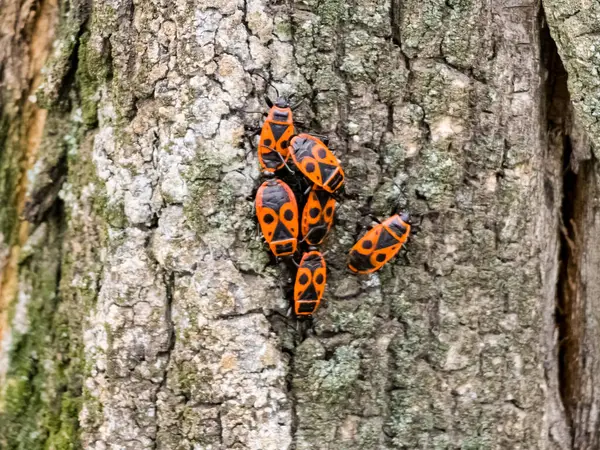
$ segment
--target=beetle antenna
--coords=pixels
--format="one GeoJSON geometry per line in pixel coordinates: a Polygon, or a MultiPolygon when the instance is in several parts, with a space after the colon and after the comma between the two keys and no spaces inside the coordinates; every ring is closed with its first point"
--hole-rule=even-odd
{"type": "Polygon", "coordinates": [[[288,164],[284,162],[284,164],[287,170],[289,171],[290,175],[294,175],[295,173],[288,165],[288,164]]]}
{"type": "Polygon", "coordinates": [[[292,175],[296,174],[295,173],[288,165],[286,161],[283,157],[278,151],[277,153],[286,168],[290,173],[292,175]]]}
{"type": "Polygon", "coordinates": [[[270,150],[275,152],[280,158],[283,164],[290,173],[292,175],[296,174],[295,173],[289,166],[286,161],[280,153],[275,149],[274,148],[263,145],[259,145],[262,147],[264,147],[270,150]]]}
{"type": "MultiPolygon", "coordinates": [[[[300,242],[302,243],[306,241],[306,240],[314,231],[322,229],[327,227],[327,225],[325,224],[323,224],[310,229],[309,231],[300,242]]],[[[317,247],[315,246],[311,246],[310,245],[309,250],[312,248],[317,251],[317,247]]]]}
{"type": "Polygon", "coordinates": [[[253,72],[251,73],[257,75],[260,77],[270,86],[274,89],[277,95],[278,98],[279,96],[279,92],[277,88],[272,84],[272,82],[260,73],[258,72],[253,72]]]}

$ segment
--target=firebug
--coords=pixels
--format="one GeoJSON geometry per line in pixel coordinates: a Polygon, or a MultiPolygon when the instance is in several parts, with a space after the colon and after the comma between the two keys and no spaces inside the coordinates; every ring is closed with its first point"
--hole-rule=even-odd
{"type": "Polygon", "coordinates": [[[344,183],[344,173],[339,162],[326,145],[321,140],[314,136],[304,133],[292,137],[290,145],[290,151],[295,164],[298,168],[311,182],[329,192],[332,193],[339,189],[344,183]]]}
{"type": "Polygon", "coordinates": [[[260,186],[257,192],[255,206],[256,204],[256,212],[263,235],[274,255],[278,257],[287,256],[294,254],[297,247],[297,239],[299,231],[298,210],[296,199],[293,192],[287,184],[278,179],[269,179],[260,186]]]}
{"type": "Polygon", "coordinates": [[[274,104],[267,97],[265,98],[270,109],[261,129],[258,147],[258,156],[260,164],[263,170],[267,172],[272,173],[282,168],[286,163],[289,157],[288,147],[294,132],[292,109],[288,100],[283,97],[278,97],[274,104]]]}
{"type": "Polygon", "coordinates": [[[411,227],[408,223],[408,215],[404,214],[401,215],[395,214],[372,228],[353,246],[350,252],[348,266],[351,271],[362,274],[372,273],[378,270],[391,259],[396,255],[406,241],[409,235],[411,227]]]}
{"type": "Polygon", "coordinates": [[[312,250],[304,254],[298,268],[294,289],[294,306],[295,314],[299,316],[310,316],[318,309],[324,292],[326,281],[326,267],[323,255],[318,250],[312,250]]]}
{"type": "Polygon", "coordinates": [[[320,245],[331,228],[332,227],[336,202],[332,195],[323,189],[315,186],[310,192],[303,210],[301,221],[301,231],[305,241],[310,245],[320,245]]]}

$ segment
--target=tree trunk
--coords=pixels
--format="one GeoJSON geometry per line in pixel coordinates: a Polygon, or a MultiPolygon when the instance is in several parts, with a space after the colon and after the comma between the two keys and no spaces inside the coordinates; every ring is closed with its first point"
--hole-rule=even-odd
{"type": "Polygon", "coordinates": [[[585,0],[453,0],[275,1],[3,0],[0,19],[0,449],[457,449],[599,449],[600,308],[598,195],[600,6],[585,0]],[[325,306],[309,321],[289,317],[291,272],[272,261],[258,234],[252,198],[260,180],[252,129],[260,126],[265,94],[275,95],[260,74],[283,93],[305,99],[294,115],[298,130],[327,135],[347,174],[347,188],[325,247],[328,272],[325,306]],[[370,214],[383,218],[398,210],[409,211],[415,227],[404,252],[375,275],[358,277],[346,271],[346,256],[370,214]]]}

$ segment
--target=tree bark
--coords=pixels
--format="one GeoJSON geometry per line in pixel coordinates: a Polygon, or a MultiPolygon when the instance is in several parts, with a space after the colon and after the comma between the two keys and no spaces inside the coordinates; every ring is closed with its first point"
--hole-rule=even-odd
{"type": "MultiPolygon", "coordinates": [[[[567,98],[571,100],[572,109],[563,128],[566,169],[563,208],[563,267],[561,279],[562,293],[558,303],[562,305],[560,338],[562,343],[559,355],[559,373],[561,385],[561,393],[572,432],[572,447],[579,449],[595,449],[600,447],[600,437],[598,431],[600,398],[595,385],[600,362],[598,344],[600,333],[597,314],[600,283],[597,272],[599,266],[597,201],[600,169],[597,159],[600,146],[600,130],[598,126],[600,82],[597,77],[599,58],[596,49],[600,43],[600,5],[581,1],[563,2],[551,0],[544,2],[549,26],[568,74],[567,98]]],[[[566,103],[565,108],[570,110],[570,105],[566,103]]]]}
{"type": "Polygon", "coordinates": [[[94,0],[5,0],[0,11],[0,371],[0,449],[16,449],[508,449],[598,449],[599,394],[595,387],[600,359],[598,311],[597,171],[600,10],[587,0],[442,0],[291,0],[287,2],[254,0],[94,0]],[[275,94],[259,73],[281,92],[304,100],[294,115],[299,130],[327,135],[347,174],[346,193],[337,210],[335,226],[325,245],[328,274],[325,306],[308,322],[288,316],[292,272],[272,260],[258,235],[252,197],[260,182],[255,143],[249,130],[260,126],[264,94],[275,94]],[[397,210],[410,211],[415,227],[404,252],[375,275],[358,277],[346,271],[346,256],[370,214],[384,218],[397,210]]]}

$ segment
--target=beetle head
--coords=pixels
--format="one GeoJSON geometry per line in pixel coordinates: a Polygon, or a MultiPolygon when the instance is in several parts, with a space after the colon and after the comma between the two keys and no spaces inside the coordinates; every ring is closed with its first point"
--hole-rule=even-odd
{"type": "Polygon", "coordinates": [[[287,98],[279,96],[276,100],[274,105],[280,108],[287,108],[290,106],[290,102],[287,98]]]}

